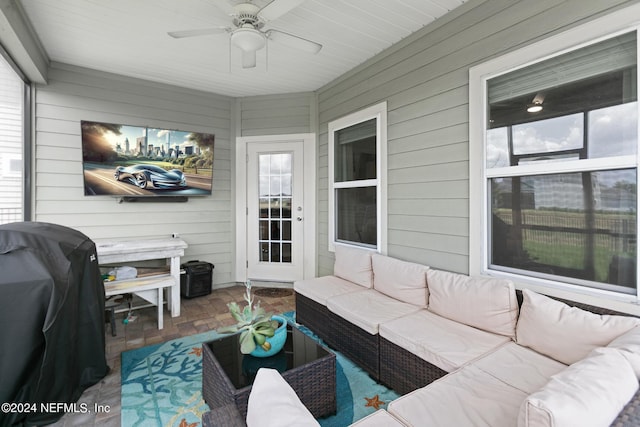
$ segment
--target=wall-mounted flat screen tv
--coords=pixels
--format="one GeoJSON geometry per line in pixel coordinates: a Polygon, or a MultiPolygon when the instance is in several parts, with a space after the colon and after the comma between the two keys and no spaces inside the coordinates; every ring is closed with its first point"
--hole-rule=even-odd
{"type": "Polygon", "coordinates": [[[214,138],[213,134],[124,125],[89,121],[81,121],[81,130],[84,184],[85,195],[106,195],[124,197],[191,196],[211,195],[213,182],[214,138]]]}

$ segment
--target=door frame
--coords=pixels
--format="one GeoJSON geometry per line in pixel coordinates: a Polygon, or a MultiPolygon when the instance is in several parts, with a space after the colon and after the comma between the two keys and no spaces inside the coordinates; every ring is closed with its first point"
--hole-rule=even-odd
{"type": "Polygon", "coordinates": [[[303,146],[304,187],[303,197],[304,215],[303,228],[304,232],[303,259],[303,273],[304,279],[316,277],[316,174],[316,135],[312,133],[302,134],[270,135],[240,137],[236,138],[235,175],[235,220],[235,282],[245,282],[247,278],[247,166],[248,161],[247,144],[252,143],[261,143],[296,142],[302,140],[303,146]]]}

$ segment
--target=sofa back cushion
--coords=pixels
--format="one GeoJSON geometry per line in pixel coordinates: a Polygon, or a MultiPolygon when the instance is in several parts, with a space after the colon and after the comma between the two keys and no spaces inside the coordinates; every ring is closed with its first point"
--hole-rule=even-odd
{"type": "Polygon", "coordinates": [[[494,333],[515,338],[515,331],[518,314],[518,303],[513,283],[507,280],[471,277],[465,275],[430,269],[427,273],[427,281],[430,295],[428,309],[432,312],[451,320],[494,333]]]}
{"type": "Polygon", "coordinates": [[[632,397],[638,388],[638,380],[629,364],[619,351],[613,349],[599,348],[588,356],[553,376],[543,388],[527,397],[521,406],[518,418],[518,427],[548,427],[577,426],[586,427],[609,426],[632,397]]]}
{"type": "Polygon", "coordinates": [[[574,307],[540,294],[524,289],[523,294],[523,299],[516,331],[517,343],[523,345],[548,356],[565,364],[572,364],[586,357],[594,348],[607,346],[613,340],[631,329],[640,323],[640,319],[616,315],[600,315],[574,307]]]}
{"type": "Polygon", "coordinates": [[[419,307],[427,307],[428,293],[426,281],[426,273],[429,268],[423,265],[404,261],[378,254],[372,254],[372,261],[374,276],[374,289],[388,296],[396,299],[400,301],[415,305],[419,307]]]}
{"type": "Polygon", "coordinates": [[[372,252],[368,250],[341,245],[335,245],[334,275],[343,279],[347,280],[364,287],[369,288],[373,288],[373,277],[371,256],[372,252]]]}

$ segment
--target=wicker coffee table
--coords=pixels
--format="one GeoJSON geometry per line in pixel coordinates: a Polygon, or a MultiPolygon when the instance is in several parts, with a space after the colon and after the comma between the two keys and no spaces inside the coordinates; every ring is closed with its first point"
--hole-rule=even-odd
{"type": "Polygon", "coordinates": [[[316,418],[336,414],[336,355],[309,337],[294,326],[288,324],[287,331],[288,336],[284,348],[274,356],[262,358],[242,354],[239,349],[238,334],[230,335],[203,344],[203,398],[211,409],[222,407],[231,403],[235,404],[243,417],[246,417],[248,399],[255,376],[260,367],[275,368],[296,392],[302,402],[316,418]]]}

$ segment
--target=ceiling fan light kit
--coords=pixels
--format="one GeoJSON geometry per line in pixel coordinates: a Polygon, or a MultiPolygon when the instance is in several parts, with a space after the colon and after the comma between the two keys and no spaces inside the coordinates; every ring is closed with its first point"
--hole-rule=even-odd
{"type": "Polygon", "coordinates": [[[233,31],[230,36],[232,44],[237,47],[246,52],[254,52],[263,48],[266,44],[266,38],[263,33],[249,26],[244,26],[233,31]]]}
{"type": "Polygon", "coordinates": [[[176,31],[167,33],[174,38],[183,38],[230,32],[230,42],[232,46],[239,48],[242,52],[242,68],[254,68],[256,64],[256,52],[266,47],[268,40],[305,52],[316,54],[321,50],[322,45],[298,36],[274,29],[262,31],[263,26],[268,22],[278,18],[301,4],[305,0],[274,0],[261,9],[249,1],[234,5],[232,14],[234,27],[216,27],[207,29],[176,31]]]}

